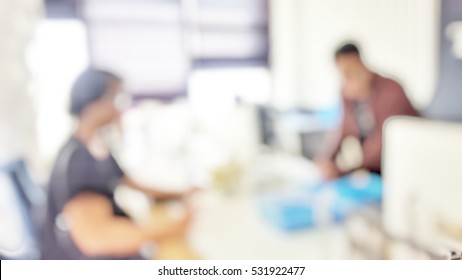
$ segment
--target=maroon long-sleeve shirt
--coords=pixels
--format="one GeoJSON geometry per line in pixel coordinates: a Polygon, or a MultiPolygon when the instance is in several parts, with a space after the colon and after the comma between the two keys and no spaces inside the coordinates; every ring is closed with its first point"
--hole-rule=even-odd
{"type": "MultiPolygon", "coordinates": [[[[365,102],[371,113],[374,119],[374,125],[372,129],[362,141],[363,162],[361,167],[376,172],[381,172],[382,136],[382,130],[384,122],[391,116],[402,115],[406,115],[417,116],[418,114],[410,102],[401,86],[396,81],[374,74],[371,91],[371,96],[365,102]]],[[[343,98],[343,117],[342,122],[337,132],[337,136],[334,142],[328,150],[326,156],[333,159],[339,151],[342,141],[348,136],[352,136],[361,139],[361,133],[358,123],[355,102],[347,99],[343,98]]]]}

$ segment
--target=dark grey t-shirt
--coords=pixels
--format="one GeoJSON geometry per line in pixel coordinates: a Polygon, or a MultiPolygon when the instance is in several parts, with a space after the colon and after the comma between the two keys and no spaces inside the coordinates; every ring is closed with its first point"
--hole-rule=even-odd
{"type": "MultiPolygon", "coordinates": [[[[119,181],[124,174],[112,155],[104,160],[98,160],[94,158],[83,143],[75,137],[71,137],[61,150],[56,161],[49,181],[47,222],[43,230],[44,250],[44,259],[87,259],[74,244],[67,230],[68,226],[65,222],[61,213],[64,206],[71,198],[80,193],[85,192],[94,192],[105,196],[113,201],[114,190],[119,181]]],[[[124,214],[117,208],[113,202],[114,210],[114,214],[124,214]]]]}

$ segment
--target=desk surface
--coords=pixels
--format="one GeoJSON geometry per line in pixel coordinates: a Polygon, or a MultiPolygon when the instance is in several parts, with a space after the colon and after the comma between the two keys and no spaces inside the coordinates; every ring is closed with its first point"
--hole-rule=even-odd
{"type": "MultiPolygon", "coordinates": [[[[296,259],[349,259],[349,242],[344,230],[341,226],[325,226],[321,228],[302,230],[289,233],[280,231],[271,225],[267,224],[260,214],[257,202],[258,185],[249,181],[235,190],[234,194],[225,194],[215,189],[206,190],[199,196],[194,220],[186,237],[167,240],[160,245],[157,258],[164,259],[296,259]]],[[[272,165],[263,169],[263,177],[282,169],[283,165],[272,165]]],[[[315,173],[312,165],[300,166],[300,173],[315,173]]],[[[158,222],[163,220],[162,216],[167,214],[164,209],[159,208],[156,213],[158,222]]],[[[295,167],[287,166],[288,172],[294,172],[295,167]]],[[[256,174],[255,169],[252,174],[256,174]]],[[[168,223],[165,219],[163,223],[168,223]]],[[[267,181],[263,185],[267,185],[267,181]]]]}
{"type": "MultiPolygon", "coordinates": [[[[346,234],[341,226],[335,226],[317,229],[303,230],[291,233],[281,232],[269,225],[260,217],[253,199],[249,196],[237,196],[225,197],[218,193],[211,192],[203,194],[196,217],[186,237],[175,237],[162,241],[159,245],[156,259],[301,259],[347,259],[349,250],[346,234]]],[[[157,205],[153,211],[153,216],[159,225],[168,225],[171,221],[168,217],[166,207],[157,205]]]]}
{"type": "Polygon", "coordinates": [[[197,218],[192,226],[188,239],[190,245],[194,251],[205,259],[343,259],[348,257],[348,244],[343,228],[335,226],[308,230],[304,230],[288,233],[277,230],[263,220],[258,211],[256,201],[252,196],[244,195],[224,197],[217,193],[210,192],[204,195],[197,213],[197,218]]]}

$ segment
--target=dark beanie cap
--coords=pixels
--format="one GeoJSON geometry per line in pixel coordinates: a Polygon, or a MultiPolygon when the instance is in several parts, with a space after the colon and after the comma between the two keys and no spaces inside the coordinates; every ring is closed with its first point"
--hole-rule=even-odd
{"type": "Polygon", "coordinates": [[[92,68],[89,68],[79,75],[73,85],[71,90],[70,111],[71,115],[77,116],[81,114],[81,113],[87,106],[101,98],[106,92],[107,89],[111,82],[120,78],[113,74],[109,72],[92,68]]]}

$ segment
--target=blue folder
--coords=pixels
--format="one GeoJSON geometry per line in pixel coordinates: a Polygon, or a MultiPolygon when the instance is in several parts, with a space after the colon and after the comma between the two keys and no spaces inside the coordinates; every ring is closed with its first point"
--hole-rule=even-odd
{"type": "Polygon", "coordinates": [[[313,227],[323,222],[335,223],[343,221],[348,215],[367,205],[380,203],[382,196],[382,182],[381,177],[375,174],[363,174],[361,175],[348,175],[335,180],[316,184],[304,185],[296,187],[289,191],[281,191],[262,194],[259,198],[259,205],[260,211],[264,219],[278,228],[287,231],[305,228],[313,227]]]}

